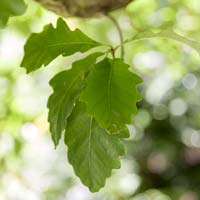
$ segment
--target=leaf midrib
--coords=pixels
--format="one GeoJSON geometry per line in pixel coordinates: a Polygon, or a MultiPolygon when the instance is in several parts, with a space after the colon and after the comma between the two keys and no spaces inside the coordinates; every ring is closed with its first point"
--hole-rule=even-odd
{"type": "Polygon", "coordinates": [[[113,71],[111,64],[110,66],[110,71],[108,79],[108,83],[107,94],[107,98],[108,106],[109,114],[111,111],[111,104],[110,95],[111,81],[112,70],[113,71]]]}
{"type": "Polygon", "coordinates": [[[47,45],[47,49],[49,47],[62,46],[67,45],[65,46],[69,45],[73,45],[71,44],[78,45],[85,44],[92,45],[99,44],[95,42],[91,43],[93,42],[68,42],[66,43],[60,43],[49,45],[47,45]]]}
{"type": "Polygon", "coordinates": [[[89,138],[88,151],[89,149],[88,154],[89,154],[88,157],[89,155],[88,163],[89,175],[90,185],[92,185],[92,180],[91,179],[92,175],[91,174],[91,169],[90,171],[91,167],[91,143],[92,131],[93,117],[91,117],[90,120],[89,134],[89,138]]]}

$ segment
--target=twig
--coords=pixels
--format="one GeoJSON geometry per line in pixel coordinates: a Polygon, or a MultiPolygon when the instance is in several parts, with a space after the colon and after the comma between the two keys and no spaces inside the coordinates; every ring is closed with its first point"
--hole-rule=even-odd
{"type": "Polygon", "coordinates": [[[119,34],[120,41],[121,53],[121,58],[124,59],[125,50],[124,47],[123,36],[122,31],[118,23],[114,17],[108,14],[106,16],[112,21],[116,28],[119,34]]]}

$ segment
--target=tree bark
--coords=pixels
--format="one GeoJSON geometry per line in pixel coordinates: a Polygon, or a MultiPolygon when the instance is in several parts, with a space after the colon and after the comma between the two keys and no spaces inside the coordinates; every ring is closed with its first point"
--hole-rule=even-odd
{"type": "Polygon", "coordinates": [[[112,10],[122,7],[126,6],[128,3],[132,1],[133,0],[34,0],[40,3],[46,8],[54,12],[59,15],[66,17],[72,16],[83,17],[89,17],[96,16],[103,13],[103,14],[107,13],[112,10]]]}

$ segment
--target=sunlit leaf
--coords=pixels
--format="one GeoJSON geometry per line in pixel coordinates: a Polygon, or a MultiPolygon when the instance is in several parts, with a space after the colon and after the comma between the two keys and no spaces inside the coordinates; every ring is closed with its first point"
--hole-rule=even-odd
{"type": "Polygon", "coordinates": [[[43,65],[46,66],[57,57],[60,55],[64,56],[68,56],[73,54],[77,52],[85,52],[92,48],[96,47],[100,45],[99,43],[91,39],[83,33],[78,29],[71,31],[65,22],[60,18],[57,22],[57,26],[55,29],[51,24],[46,26],[41,33],[35,33],[31,35],[27,42],[25,46],[25,54],[23,60],[21,64],[22,67],[26,68],[27,72],[28,73],[38,69],[43,65]]]}
{"type": "Polygon", "coordinates": [[[109,59],[105,59],[101,62],[96,64],[96,66],[87,80],[87,85],[82,95],[81,99],[87,103],[87,108],[89,113],[94,116],[101,126],[106,127],[111,127],[114,125],[118,127],[122,127],[126,124],[131,122],[132,116],[137,111],[136,104],[138,100],[138,94],[137,90],[136,85],[142,82],[140,78],[136,75],[129,71],[130,66],[126,64],[120,59],[115,59],[113,60],[109,59]]]}

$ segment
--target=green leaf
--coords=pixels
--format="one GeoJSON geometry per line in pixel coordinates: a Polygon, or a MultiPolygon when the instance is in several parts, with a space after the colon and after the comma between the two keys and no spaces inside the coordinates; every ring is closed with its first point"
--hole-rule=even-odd
{"type": "Polygon", "coordinates": [[[55,29],[52,24],[45,26],[44,30],[40,33],[35,33],[31,35],[27,42],[25,46],[25,54],[23,60],[21,64],[22,67],[26,68],[27,72],[28,73],[38,69],[43,65],[46,66],[57,57],[60,55],[65,56],[69,56],[77,52],[85,52],[92,48],[96,47],[101,45],[99,43],[93,40],[88,37],[78,29],[71,31],[65,22],[60,17],[57,22],[57,26],[55,29]]]}
{"type": "Polygon", "coordinates": [[[87,57],[74,63],[73,64],[72,69],[61,72],[54,77],[50,82],[50,84],[54,90],[53,94],[49,97],[48,103],[49,113],[48,119],[50,123],[50,130],[52,134],[52,138],[54,142],[55,146],[57,146],[61,137],[62,133],[65,128],[67,123],[67,119],[71,113],[75,103],[78,97],[84,86],[84,77],[86,72],[95,64],[97,57],[101,56],[103,54],[101,53],[95,53],[87,57]]]}
{"type": "Polygon", "coordinates": [[[137,84],[142,82],[140,78],[136,75],[129,71],[129,65],[125,64],[121,59],[115,59],[113,60],[109,59],[105,59],[97,64],[94,69],[91,73],[87,80],[87,85],[83,93],[81,98],[87,105],[88,112],[93,116],[94,116],[100,125],[107,128],[114,126],[118,127],[124,127],[124,125],[131,122],[132,115],[136,113],[137,109],[136,105],[136,101],[138,101],[138,92],[136,86],[137,84]]]}
{"type": "Polygon", "coordinates": [[[118,137],[123,139],[124,138],[129,138],[130,137],[130,133],[127,127],[125,125],[124,127],[120,129],[117,127],[111,127],[109,130],[110,133],[114,135],[117,135],[118,137]]]}
{"type": "Polygon", "coordinates": [[[97,192],[100,188],[104,186],[106,178],[111,175],[112,169],[116,169],[120,168],[120,164],[119,157],[125,154],[125,150],[124,145],[120,139],[116,135],[112,135],[107,132],[98,125],[94,118],[89,115],[86,111],[86,107],[84,103],[78,103],[72,113],[68,120],[68,124],[66,128],[65,142],[68,147],[68,160],[72,165],[76,174],[86,186],[88,186],[91,192],[97,192]]]}
{"type": "Polygon", "coordinates": [[[26,8],[26,6],[23,0],[0,0],[0,27],[5,25],[7,22],[9,17],[21,15],[25,12],[26,8]]]}
{"type": "Polygon", "coordinates": [[[132,38],[128,40],[127,39],[124,43],[132,42],[136,41],[141,40],[152,38],[166,38],[171,39],[176,41],[181,42],[187,45],[196,50],[199,54],[200,56],[200,43],[196,41],[191,40],[176,33],[171,29],[169,27],[168,29],[164,29],[159,32],[155,33],[152,31],[146,31],[138,33],[132,38]]]}

